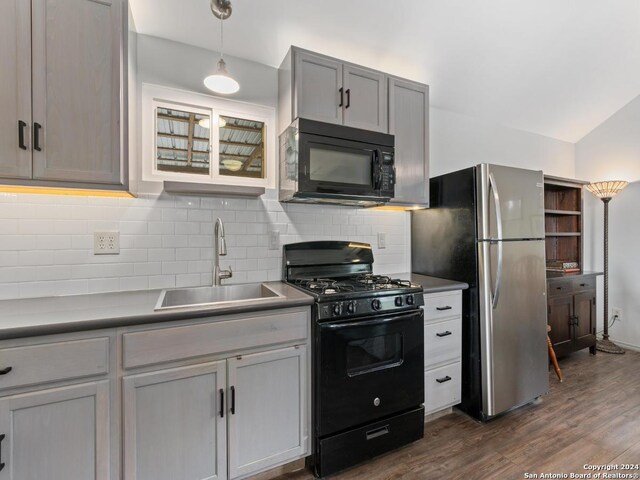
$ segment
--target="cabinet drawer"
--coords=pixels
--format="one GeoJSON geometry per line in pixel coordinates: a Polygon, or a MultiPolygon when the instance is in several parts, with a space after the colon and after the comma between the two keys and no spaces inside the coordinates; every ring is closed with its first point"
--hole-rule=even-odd
{"type": "Polygon", "coordinates": [[[196,325],[173,327],[123,334],[123,367],[129,368],[174,361],[256,347],[296,341],[304,341],[307,337],[310,322],[307,311],[296,310],[289,312],[278,312],[196,325]]]}
{"type": "Polygon", "coordinates": [[[427,321],[456,316],[461,315],[462,306],[461,303],[462,296],[460,291],[452,293],[425,295],[424,299],[425,303],[424,307],[425,319],[427,321]]]}
{"type": "Polygon", "coordinates": [[[460,360],[462,347],[461,326],[461,317],[451,319],[440,322],[426,324],[424,330],[424,347],[425,369],[430,369],[439,365],[460,360]]]}
{"type": "Polygon", "coordinates": [[[24,346],[0,349],[0,370],[10,368],[10,372],[0,376],[0,390],[83,377],[109,373],[109,337],[24,346]]]}
{"type": "Polygon", "coordinates": [[[562,280],[554,280],[548,283],[548,295],[551,296],[563,295],[574,291],[573,280],[571,279],[564,279],[562,280]]]}
{"type": "Polygon", "coordinates": [[[453,364],[430,370],[425,372],[425,414],[433,413],[456,404],[460,402],[461,390],[461,363],[458,362],[453,364]]]}
{"type": "Polygon", "coordinates": [[[590,276],[588,277],[581,277],[573,279],[573,289],[575,292],[579,292],[591,290],[596,290],[596,276],[590,276]]]}

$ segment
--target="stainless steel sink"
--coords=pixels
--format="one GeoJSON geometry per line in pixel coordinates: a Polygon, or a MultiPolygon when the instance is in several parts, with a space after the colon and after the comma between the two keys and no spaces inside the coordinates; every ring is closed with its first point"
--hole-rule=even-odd
{"type": "Polygon", "coordinates": [[[243,285],[237,285],[206,287],[198,287],[181,289],[163,290],[156,306],[155,310],[160,310],[195,307],[224,305],[243,304],[271,300],[282,296],[263,284],[245,284],[243,285]]]}

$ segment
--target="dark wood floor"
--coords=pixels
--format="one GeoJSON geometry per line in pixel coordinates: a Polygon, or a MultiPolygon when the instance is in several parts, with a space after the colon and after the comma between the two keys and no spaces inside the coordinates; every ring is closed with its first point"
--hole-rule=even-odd
{"type": "MultiPolygon", "coordinates": [[[[539,404],[526,407],[486,424],[481,424],[458,412],[443,417],[425,425],[425,439],[333,477],[346,480],[419,479],[523,479],[525,472],[542,473],[584,473],[583,464],[640,463],[640,353],[628,352],[624,355],[609,355],[601,353],[593,357],[584,350],[559,361],[565,377],[564,383],[558,383],[552,370],[550,374],[550,393],[539,404]]],[[[305,480],[313,478],[307,470],[280,476],[277,480],[305,480]]]]}

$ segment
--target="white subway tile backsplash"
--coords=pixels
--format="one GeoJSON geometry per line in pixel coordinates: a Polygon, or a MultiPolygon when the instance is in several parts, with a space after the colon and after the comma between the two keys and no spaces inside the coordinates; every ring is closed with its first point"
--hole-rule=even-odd
{"type": "Polygon", "coordinates": [[[160,195],[135,198],[115,198],[0,194],[0,299],[127,290],[153,289],[205,285],[212,284],[214,222],[219,216],[225,223],[228,256],[220,258],[222,268],[232,267],[234,274],[229,283],[240,283],[279,280],[282,276],[282,244],[301,241],[339,239],[367,242],[374,246],[375,270],[379,273],[391,273],[409,269],[409,214],[319,205],[280,204],[275,190],[269,190],[262,198],[254,199],[160,195]],[[120,255],[93,255],[93,232],[103,230],[120,231],[120,255]],[[280,244],[276,250],[269,250],[269,234],[272,230],[280,232],[280,244]],[[376,235],[380,232],[387,233],[387,249],[377,250],[376,235]]]}

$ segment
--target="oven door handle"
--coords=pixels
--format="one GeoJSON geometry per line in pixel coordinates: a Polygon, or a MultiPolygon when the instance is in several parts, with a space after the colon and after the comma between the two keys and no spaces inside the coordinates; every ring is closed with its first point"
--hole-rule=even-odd
{"type": "Polygon", "coordinates": [[[390,317],[386,317],[363,321],[357,321],[345,323],[325,323],[321,324],[321,328],[325,328],[333,330],[339,330],[347,328],[360,327],[365,327],[375,325],[385,325],[404,321],[416,315],[420,316],[422,314],[422,310],[418,310],[402,315],[397,315],[390,317]]]}
{"type": "Polygon", "coordinates": [[[373,186],[374,190],[380,190],[381,187],[383,174],[382,169],[382,159],[383,157],[382,150],[378,148],[372,151],[372,172],[373,186]]]}

